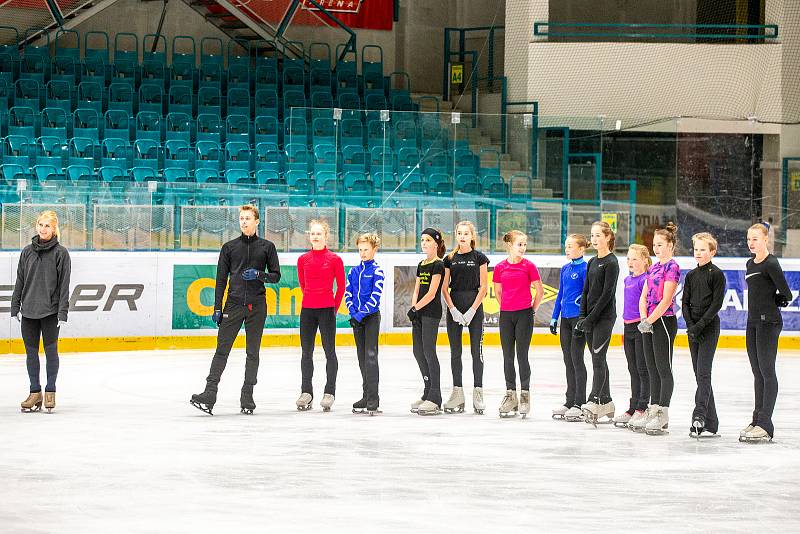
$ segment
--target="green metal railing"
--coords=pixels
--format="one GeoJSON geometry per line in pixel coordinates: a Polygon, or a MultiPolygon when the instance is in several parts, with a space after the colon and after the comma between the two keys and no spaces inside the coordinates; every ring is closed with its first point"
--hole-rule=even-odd
{"type": "Polygon", "coordinates": [[[640,23],[577,23],[555,22],[534,22],[533,37],[579,37],[602,38],[659,39],[705,39],[718,40],[741,39],[751,40],[778,39],[778,25],[774,24],[760,25],[738,24],[662,24],[640,23]],[[560,28],[579,29],[579,31],[562,31],[560,28]],[[688,30],[683,33],[668,33],[674,30],[688,30]],[[721,33],[709,33],[717,30],[721,33]],[[659,30],[667,30],[664,34],[659,30]],[[657,30],[649,32],[645,30],[657,30]]]}

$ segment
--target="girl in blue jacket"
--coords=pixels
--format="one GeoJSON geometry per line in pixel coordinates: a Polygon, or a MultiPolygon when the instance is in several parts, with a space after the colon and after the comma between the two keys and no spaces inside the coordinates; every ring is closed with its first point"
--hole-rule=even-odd
{"type": "Polygon", "coordinates": [[[380,413],[378,389],[379,376],[378,359],[378,342],[381,316],[379,309],[385,276],[383,271],[374,259],[380,244],[380,239],[374,232],[358,236],[356,243],[361,261],[359,265],[351,268],[347,276],[345,290],[345,302],[351,316],[350,323],[353,328],[359,365],[362,377],[362,398],[353,404],[353,413],[380,413]]]}
{"type": "Polygon", "coordinates": [[[586,236],[579,234],[572,234],[565,240],[565,254],[570,261],[561,268],[559,286],[549,329],[554,336],[558,333],[558,318],[561,317],[560,341],[566,369],[567,386],[566,399],[564,404],[553,410],[553,418],[571,421],[578,421],[582,419],[581,405],[586,402],[587,371],[584,362],[584,351],[586,340],[584,333],[574,329],[580,314],[580,305],[586,277],[587,264],[583,256],[588,243],[586,236]]]}

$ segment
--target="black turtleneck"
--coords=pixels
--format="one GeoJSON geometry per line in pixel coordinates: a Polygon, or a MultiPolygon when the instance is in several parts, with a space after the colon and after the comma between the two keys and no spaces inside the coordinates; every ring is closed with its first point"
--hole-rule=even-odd
{"type": "Polygon", "coordinates": [[[227,301],[233,304],[245,305],[252,304],[264,299],[265,291],[264,283],[277,283],[281,277],[279,261],[276,249],[273,243],[256,235],[248,236],[242,234],[237,238],[229,241],[223,245],[218,261],[214,310],[221,310],[224,291],[228,285],[227,301]],[[247,281],[242,278],[242,273],[250,267],[263,273],[259,279],[247,281]]]}
{"type": "Polygon", "coordinates": [[[715,265],[710,262],[702,266],[698,266],[687,274],[684,281],[682,292],[682,313],[688,330],[697,324],[697,330],[702,330],[711,323],[722,307],[726,289],[726,280],[723,272],[715,265]]]}

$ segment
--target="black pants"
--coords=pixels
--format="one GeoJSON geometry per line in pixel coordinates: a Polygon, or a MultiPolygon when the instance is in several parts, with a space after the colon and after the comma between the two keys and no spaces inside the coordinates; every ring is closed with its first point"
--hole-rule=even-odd
{"type": "Polygon", "coordinates": [[[778,383],[775,368],[779,336],[783,326],[782,317],[776,322],[754,321],[748,320],[746,332],[746,347],[754,378],[755,407],[753,412],[752,425],[762,427],[770,436],[774,436],[774,427],[772,421],[772,417],[778,393],[778,383]]]}
{"type": "Polygon", "coordinates": [[[326,359],[326,382],[324,393],[335,395],[336,381],[338,370],[338,361],[335,349],[336,323],[336,313],[333,307],[327,308],[302,308],[300,316],[300,335],[302,355],[301,360],[302,383],[301,392],[313,395],[313,386],[312,381],[314,368],[313,355],[317,330],[319,330],[326,359]]]}
{"type": "Polygon", "coordinates": [[[26,365],[30,381],[30,392],[41,392],[40,375],[39,347],[40,335],[43,343],[46,360],[46,370],[47,380],[45,391],[50,392],[56,392],[56,381],[59,368],[58,343],[58,337],[59,331],[57,313],[40,319],[31,319],[21,316],[21,333],[26,352],[26,365]]]}
{"type": "MultiPolygon", "coordinates": [[[[468,327],[472,360],[473,378],[473,387],[482,387],[482,380],[484,363],[482,353],[484,312],[482,304],[480,305],[468,327]]],[[[453,378],[453,386],[463,387],[462,378],[462,334],[464,326],[454,321],[448,309],[446,318],[448,335],[451,352],[451,367],[453,378]]],[[[462,314],[469,309],[474,302],[478,291],[453,291],[450,295],[454,305],[462,314]]]]}
{"type": "Polygon", "coordinates": [[[643,346],[643,338],[638,329],[639,322],[634,323],[625,323],[624,328],[623,345],[631,381],[631,395],[628,412],[632,415],[634,411],[647,409],[650,398],[650,381],[643,346]]]}
{"type": "Polygon", "coordinates": [[[222,319],[217,338],[217,347],[211,365],[210,372],[207,378],[207,390],[216,392],[229,355],[234,342],[244,322],[246,341],[246,358],[243,391],[252,392],[252,388],[256,384],[259,364],[260,347],[266,315],[266,302],[261,300],[251,305],[245,305],[228,303],[224,306],[222,319]]]}
{"type": "Polygon", "coordinates": [[[695,406],[692,417],[699,417],[705,420],[705,428],[714,433],[718,432],[719,425],[711,382],[712,364],[720,333],[720,323],[719,318],[715,317],[711,324],[707,325],[700,335],[704,338],[701,343],[689,342],[689,348],[692,360],[693,369],[695,374],[697,386],[695,397],[695,406]]]}
{"type": "Polygon", "coordinates": [[[379,311],[365,317],[362,322],[353,327],[359,366],[362,378],[362,393],[368,404],[370,405],[379,403],[378,387],[379,381],[378,350],[379,332],[381,316],[379,311]]]}
{"type": "Polygon", "coordinates": [[[584,351],[586,343],[586,336],[581,332],[575,332],[574,327],[580,317],[566,318],[562,317],[559,334],[566,371],[567,386],[565,406],[570,407],[579,407],[586,402],[587,371],[584,361],[584,351]]]}
{"type": "Polygon", "coordinates": [[[651,403],[664,407],[669,407],[674,386],[672,368],[672,361],[674,341],[677,333],[677,320],[675,316],[662,316],[653,325],[653,334],[643,334],[643,345],[650,382],[651,403]]]}
{"type": "Polygon", "coordinates": [[[586,334],[586,339],[592,358],[593,376],[592,387],[588,400],[601,404],[606,404],[612,400],[610,395],[609,372],[607,361],[607,353],[611,339],[614,320],[608,319],[603,319],[592,325],[592,328],[586,334]]]}
{"type": "Polygon", "coordinates": [[[424,392],[421,400],[428,400],[440,406],[442,402],[440,382],[440,367],[436,351],[436,343],[440,318],[424,316],[412,322],[413,353],[419,367],[424,383],[424,392]]]}
{"type": "Polygon", "coordinates": [[[533,332],[534,314],[532,307],[521,310],[513,311],[501,311],[499,319],[499,330],[504,362],[504,371],[507,390],[516,390],[516,376],[514,360],[516,355],[519,367],[520,383],[521,390],[526,391],[530,390],[530,382],[531,370],[528,355],[533,332]]]}

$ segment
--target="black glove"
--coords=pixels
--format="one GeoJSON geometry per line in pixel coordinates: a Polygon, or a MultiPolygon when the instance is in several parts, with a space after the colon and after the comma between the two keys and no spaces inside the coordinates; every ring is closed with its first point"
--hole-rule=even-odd
{"type": "Polygon", "coordinates": [[[687,336],[690,342],[697,343],[701,343],[704,341],[704,337],[702,334],[703,326],[699,324],[694,324],[687,329],[687,336]]]}
{"type": "Polygon", "coordinates": [[[789,306],[790,300],[783,295],[781,294],[776,294],[775,297],[775,301],[776,305],[780,308],[784,308],[789,306]]]}
{"type": "Polygon", "coordinates": [[[590,324],[585,318],[583,319],[579,319],[576,323],[574,329],[576,333],[584,333],[590,329],[590,324]]]}
{"type": "Polygon", "coordinates": [[[557,320],[551,320],[551,322],[549,326],[550,331],[552,335],[557,335],[558,331],[557,322],[557,320]]]}
{"type": "Polygon", "coordinates": [[[362,323],[351,317],[349,320],[350,325],[354,328],[360,328],[362,325],[362,323]]]}
{"type": "Polygon", "coordinates": [[[220,310],[214,310],[212,317],[212,321],[219,327],[221,325],[222,319],[222,311],[220,310]]]}
{"type": "Polygon", "coordinates": [[[418,312],[416,308],[412,307],[408,310],[407,315],[408,319],[413,323],[414,322],[418,319],[418,312]]]}

